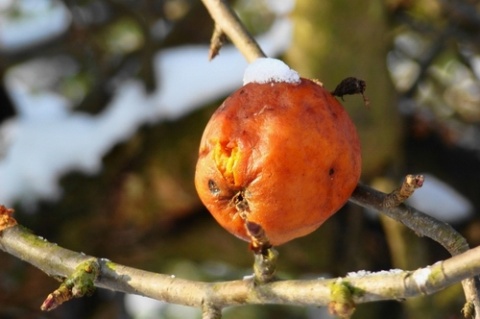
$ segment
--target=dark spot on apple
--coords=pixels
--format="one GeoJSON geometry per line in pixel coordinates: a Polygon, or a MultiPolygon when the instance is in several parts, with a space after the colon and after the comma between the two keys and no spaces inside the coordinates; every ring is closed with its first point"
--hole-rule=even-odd
{"type": "Polygon", "coordinates": [[[220,192],[220,190],[217,184],[213,180],[209,179],[208,182],[208,187],[212,195],[218,195],[220,192]]]}

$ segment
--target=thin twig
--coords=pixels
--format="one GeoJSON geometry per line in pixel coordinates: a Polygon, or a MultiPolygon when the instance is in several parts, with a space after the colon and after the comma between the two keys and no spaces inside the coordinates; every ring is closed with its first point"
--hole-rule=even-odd
{"type": "MultiPolygon", "coordinates": [[[[467,252],[470,248],[465,238],[460,234],[449,224],[439,221],[434,218],[419,211],[412,207],[402,204],[392,206],[390,202],[392,198],[388,195],[362,184],[359,184],[351,196],[350,201],[363,207],[380,212],[403,224],[414,231],[419,236],[423,236],[428,237],[434,240],[444,247],[453,256],[467,252]]],[[[468,306],[468,304],[472,304],[475,309],[475,319],[480,318],[480,307],[479,282],[478,277],[465,279],[462,283],[468,306]]]]}
{"type": "Polygon", "coordinates": [[[249,33],[241,22],[236,14],[226,2],[222,0],[202,0],[202,1],[217,25],[230,39],[232,42],[244,56],[249,63],[260,57],[265,57],[265,54],[255,40],[249,33]]]}
{"type": "Polygon", "coordinates": [[[213,60],[219,53],[221,48],[224,44],[226,41],[226,35],[220,27],[215,23],[214,29],[210,43],[209,57],[208,55],[209,60],[213,60]]]}
{"type": "Polygon", "coordinates": [[[386,195],[384,199],[383,204],[386,209],[398,206],[403,203],[413,194],[415,190],[423,185],[424,181],[424,175],[407,175],[402,184],[401,187],[386,195]]]}

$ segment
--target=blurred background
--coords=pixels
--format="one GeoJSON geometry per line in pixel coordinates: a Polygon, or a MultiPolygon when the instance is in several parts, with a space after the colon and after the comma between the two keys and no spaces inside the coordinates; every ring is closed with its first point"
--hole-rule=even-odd
{"type": "MultiPolygon", "coordinates": [[[[64,247],[131,266],[190,279],[207,281],[237,279],[252,273],[253,258],[247,244],[235,238],[216,224],[197,198],[193,183],[199,140],[207,120],[226,96],[241,86],[245,60],[228,42],[214,61],[208,62],[208,46],[214,24],[199,0],[0,0],[0,203],[15,208],[18,221],[39,235],[64,247]]],[[[363,150],[363,182],[386,192],[399,185],[405,173],[426,174],[426,184],[410,199],[410,204],[456,227],[474,247],[480,243],[480,2],[473,0],[330,0],[237,0],[230,3],[269,56],[281,58],[305,77],[318,78],[331,90],[343,79],[352,75],[366,81],[370,106],[364,106],[361,96],[345,96],[343,103],[359,129],[363,150]]],[[[416,269],[449,256],[439,245],[426,238],[419,238],[398,223],[349,203],[313,234],[280,246],[279,276],[284,279],[341,276],[360,270],[416,269]]],[[[0,251],[0,318],[200,318],[200,310],[98,289],[92,297],[72,301],[47,314],[38,309],[45,298],[59,283],[19,260],[0,251]]],[[[439,294],[410,300],[359,305],[353,318],[460,318],[464,299],[460,285],[455,285],[439,294]]],[[[225,309],[224,318],[329,318],[325,309],[276,306],[248,306],[225,309]]]]}

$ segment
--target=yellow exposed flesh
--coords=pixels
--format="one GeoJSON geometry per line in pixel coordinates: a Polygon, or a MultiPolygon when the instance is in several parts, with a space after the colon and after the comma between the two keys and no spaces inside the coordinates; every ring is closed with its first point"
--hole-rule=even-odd
{"type": "Polygon", "coordinates": [[[240,153],[237,145],[231,142],[227,144],[222,143],[218,141],[215,144],[214,153],[213,151],[214,160],[218,169],[222,174],[225,179],[230,183],[235,186],[239,186],[238,173],[236,169],[240,157],[240,153]]]}

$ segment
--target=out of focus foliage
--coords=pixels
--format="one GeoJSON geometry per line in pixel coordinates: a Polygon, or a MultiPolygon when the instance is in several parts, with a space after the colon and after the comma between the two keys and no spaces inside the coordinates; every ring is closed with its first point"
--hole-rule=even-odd
{"type": "Polygon", "coordinates": [[[408,122],[407,141],[408,166],[412,170],[429,171],[446,180],[475,204],[476,210],[480,207],[480,199],[477,194],[480,178],[479,161],[480,153],[480,39],[477,34],[480,23],[480,7],[477,1],[441,1],[427,0],[425,1],[390,1],[389,6],[393,24],[391,49],[387,56],[387,64],[400,99],[397,107],[408,122]]]}

